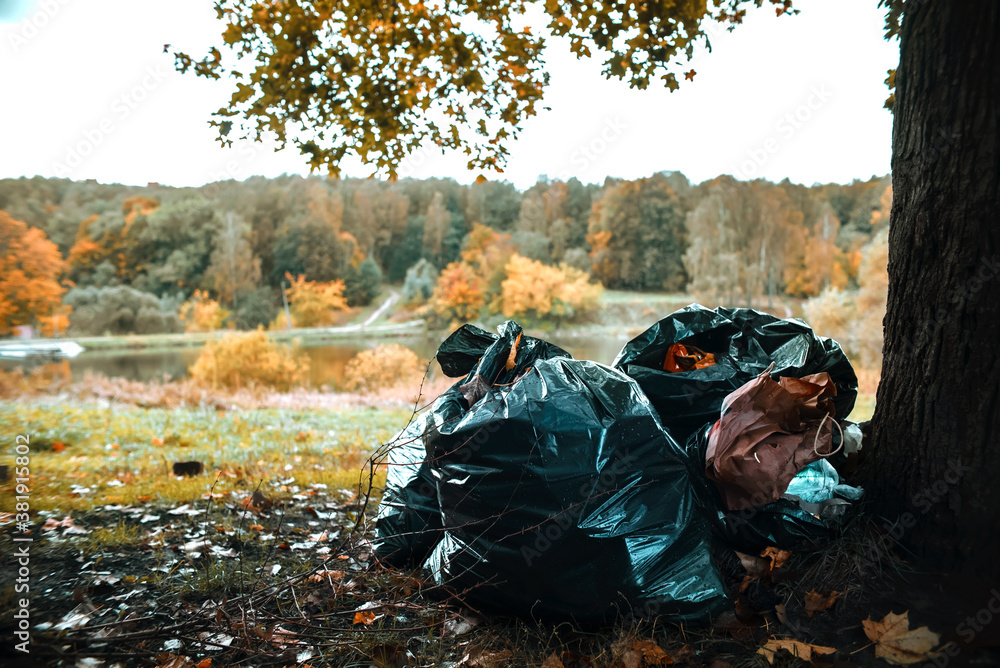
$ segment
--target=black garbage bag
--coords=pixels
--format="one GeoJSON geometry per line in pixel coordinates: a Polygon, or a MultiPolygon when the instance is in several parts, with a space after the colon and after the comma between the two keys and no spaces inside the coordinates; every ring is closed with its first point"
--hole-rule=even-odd
{"type": "MultiPolygon", "coordinates": [[[[666,433],[640,387],[625,374],[595,362],[576,360],[550,344],[524,336],[516,322],[500,326],[500,335],[469,369],[476,345],[486,342],[481,330],[458,330],[442,348],[443,354],[460,342],[474,349],[441,361],[448,372],[467,372],[466,378],[442,398],[432,411],[442,414],[423,432],[424,468],[412,477],[434,480],[443,534],[425,564],[438,582],[449,585],[473,606],[533,618],[605,621],[620,616],[668,615],[678,619],[709,619],[727,606],[724,588],[710,550],[711,531],[692,487],[690,465],[683,449],[666,433]]],[[[382,530],[379,537],[385,546],[393,539],[382,530]]]]}
{"type": "Polygon", "coordinates": [[[845,419],[853,408],[857,395],[857,377],[846,355],[836,341],[815,334],[809,326],[799,320],[786,320],[749,308],[724,308],[709,309],[693,303],[667,316],[627,343],[613,362],[613,366],[636,380],[657,411],[663,424],[678,441],[684,443],[699,429],[717,420],[725,397],[756,377],[774,362],[773,377],[796,377],[823,372],[829,373],[837,390],[837,396],[833,400],[837,419],[845,419]],[[664,361],[669,348],[677,343],[690,345],[714,356],[714,364],[679,372],[664,371],[664,361]]]}
{"type": "MultiPolygon", "coordinates": [[[[488,385],[471,373],[475,369],[498,382],[510,381],[505,359],[494,359],[492,368],[480,368],[479,362],[488,349],[500,340],[500,336],[471,325],[467,325],[458,329],[443,342],[437,352],[436,357],[444,373],[450,377],[469,376],[464,383],[457,383],[439,397],[428,411],[421,414],[390,442],[387,460],[387,478],[375,524],[375,555],[390,566],[421,565],[442,537],[443,526],[437,492],[423,437],[460,418],[467,410],[466,394],[488,385]]],[[[522,336],[518,343],[518,359],[528,366],[536,360],[557,357],[570,357],[569,353],[555,345],[532,337],[522,336]]]]}

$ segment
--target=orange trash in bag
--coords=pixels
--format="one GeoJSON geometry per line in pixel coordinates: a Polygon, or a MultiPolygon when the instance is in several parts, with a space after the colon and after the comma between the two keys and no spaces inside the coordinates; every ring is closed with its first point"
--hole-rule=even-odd
{"type": "Polygon", "coordinates": [[[715,358],[712,353],[706,353],[694,346],[689,346],[679,343],[674,343],[668,348],[663,366],[664,370],[670,372],[681,372],[704,368],[716,364],[715,358]]]}
{"type": "Polygon", "coordinates": [[[769,377],[773,366],[728,396],[723,403],[722,416],[711,429],[706,455],[706,473],[716,484],[729,510],[740,510],[764,505],[778,499],[787,489],[793,477],[808,464],[835,453],[832,449],[835,410],[831,398],[837,395],[833,381],[826,372],[796,378],[782,377],[777,382],[769,377]]]}

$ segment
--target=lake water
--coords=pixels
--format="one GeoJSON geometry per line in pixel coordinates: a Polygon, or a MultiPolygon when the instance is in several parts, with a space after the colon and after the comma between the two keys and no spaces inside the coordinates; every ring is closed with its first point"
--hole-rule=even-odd
{"type": "MultiPolygon", "coordinates": [[[[110,377],[118,377],[146,382],[157,380],[183,378],[200,353],[200,347],[153,350],[101,350],[85,352],[68,362],[74,380],[82,378],[85,372],[91,371],[110,377]]],[[[376,347],[380,343],[396,342],[411,348],[421,359],[430,359],[440,342],[440,338],[402,338],[382,341],[372,340],[346,341],[315,346],[304,346],[299,350],[310,359],[310,382],[315,387],[328,386],[332,389],[340,389],[345,367],[349,360],[363,350],[376,347]]],[[[562,347],[579,359],[589,359],[609,365],[626,341],[627,337],[583,337],[554,335],[543,337],[562,347]]],[[[1,365],[7,369],[16,368],[20,363],[6,360],[1,365]]]]}

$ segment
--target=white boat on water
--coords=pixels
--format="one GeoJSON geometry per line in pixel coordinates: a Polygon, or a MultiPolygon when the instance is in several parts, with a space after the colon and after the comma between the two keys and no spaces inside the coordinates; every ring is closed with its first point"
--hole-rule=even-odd
{"type": "Polygon", "coordinates": [[[0,358],[21,359],[32,357],[73,358],[83,352],[84,348],[74,341],[63,341],[59,342],[40,342],[24,343],[20,342],[0,343],[0,358]]]}

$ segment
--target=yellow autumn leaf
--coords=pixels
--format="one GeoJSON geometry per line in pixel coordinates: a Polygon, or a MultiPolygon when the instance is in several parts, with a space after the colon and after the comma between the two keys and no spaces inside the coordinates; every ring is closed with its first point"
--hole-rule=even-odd
{"type": "Polygon", "coordinates": [[[646,640],[640,640],[633,645],[632,650],[641,655],[644,665],[649,666],[658,666],[671,665],[673,662],[672,658],[655,642],[646,640]]]}
{"type": "Polygon", "coordinates": [[[830,654],[836,652],[835,648],[810,644],[791,639],[778,639],[772,638],[762,647],[758,649],[757,653],[762,655],[773,665],[775,656],[778,651],[785,650],[793,656],[801,659],[807,662],[812,662],[813,653],[820,655],[830,654]]]}
{"type": "Polygon", "coordinates": [[[864,630],[868,638],[876,644],[876,656],[894,665],[907,665],[927,660],[936,655],[933,649],[939,644],[940,635],[931,631],[926,626],[911,630],[909,626],[908,611],[898,615],[890,612],[880,621],[875,621],[870,618],[863,621],[864,630]]]}
{"type": "Polygon", "coordinates": [[[832,591],[825,595],[821,594],[814,590],[812,590],[805,595],[805,608],[807,615],[811,618],[815,612],[827,610],[833,605],[843,592],[832,591]]]}

